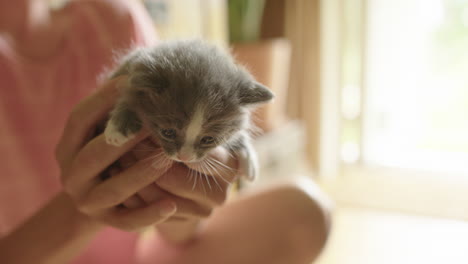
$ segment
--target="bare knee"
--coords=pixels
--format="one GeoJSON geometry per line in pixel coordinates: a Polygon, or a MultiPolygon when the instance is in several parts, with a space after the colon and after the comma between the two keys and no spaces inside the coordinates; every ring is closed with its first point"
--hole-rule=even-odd
{"type": "MultiPolygon", "coordinates": [[[[310,263],[318,257],[323,249],[328,239],[330,233],[332,220],[332,207],[330,202],[318,188],[304,188],[305,186],[300,186],[293,184],[276,188],[277,195],[282,196],[281,202],[289,215],[288,220],[290,222],[285,225],[289,227],[284,231],[285,243],[286,247],[284,252],[288,257],[287,263],[310,263]]],[[[314,184],[312,181],[305,184],[314,184]]]]}

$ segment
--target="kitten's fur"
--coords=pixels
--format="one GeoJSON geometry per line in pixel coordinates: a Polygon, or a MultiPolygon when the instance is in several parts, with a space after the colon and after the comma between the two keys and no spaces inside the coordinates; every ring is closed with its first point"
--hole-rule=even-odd
{"type": "Polygon", "coordinates": [[[195,40],[166,42],[155,47],[138,49],[129,54],[112,76],[129,75],[128,82],[119,101],[112,112],[105,131],[107,143],[119,146],[124,143],[145,125],[149,128],[169,158],[177,161],[192,162],[202,160],[209,151],[217,146],[222,145],[238,157],[242,174],[248,179],[253,180],[258,174],[257,156],[251,145],[248,135],[250,112],[253,106],[270,101],[274,97],[269,89],[260,84],[243,68],[237,65],[230,56],[219,48],[201,41],[195,40]]]}

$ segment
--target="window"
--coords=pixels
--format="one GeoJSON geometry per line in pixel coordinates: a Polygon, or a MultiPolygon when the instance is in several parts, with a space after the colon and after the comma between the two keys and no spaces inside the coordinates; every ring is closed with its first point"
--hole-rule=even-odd
{"type": "Polygon", "coordinates": [[[322,68],[322,100],[323,116],[319,124],[323,131],[321,135],[323,167],[322,178],[323,186],[339,204],[387,209],[445,217],[467,219],[468,211],[464,209],[468,201],[466,193],[468,186],[468,0],[328,0],[322,2],[322,68]],[[339,118],[336,125],[332,122],[334,117],[339,118]]]}
{"type": "Polygon", "coordinates": [[[468,173],[468,0],[370,0],[364,1],[353,0],[344,2],[342,73],[342,93],[341,100],[343,124],[341,144],[341,158],[346,163],[359,163],[395,167],[468,173]]]}

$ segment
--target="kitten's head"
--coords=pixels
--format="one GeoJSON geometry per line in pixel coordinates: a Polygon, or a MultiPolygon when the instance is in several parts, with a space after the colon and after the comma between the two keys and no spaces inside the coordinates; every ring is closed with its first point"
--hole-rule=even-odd
{"type": "Polygon", "coordinates": [[[274,97],[270,90],[254,80],[252,76],[243,68],[235,64],[231,57],[217,47],[198,41],[179,41],[162,44],[154,48],[142,52],[130,70],[130,96],[140,116],[152,131],[154,136],[171,159],[184,162],[194,162],[203,159],[210,150],[220,145],[230,145],[242,131],[249,127],[249,111],[253,106],[270,101],[274,97]]]}

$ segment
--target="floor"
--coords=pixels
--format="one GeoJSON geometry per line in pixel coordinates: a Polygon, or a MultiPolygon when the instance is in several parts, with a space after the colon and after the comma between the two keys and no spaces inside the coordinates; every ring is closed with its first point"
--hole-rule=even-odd
{"type": "Polygon", "coordinates": [[[437,218],[433,218],[415,215],[401,214],[396,212],[354,208],[348,207],[338,209],[335,215],[333,231],[327,247],[321,257],[316,263],[321,264],[431,264],[468,264],[468,222],[437,218]]]}

